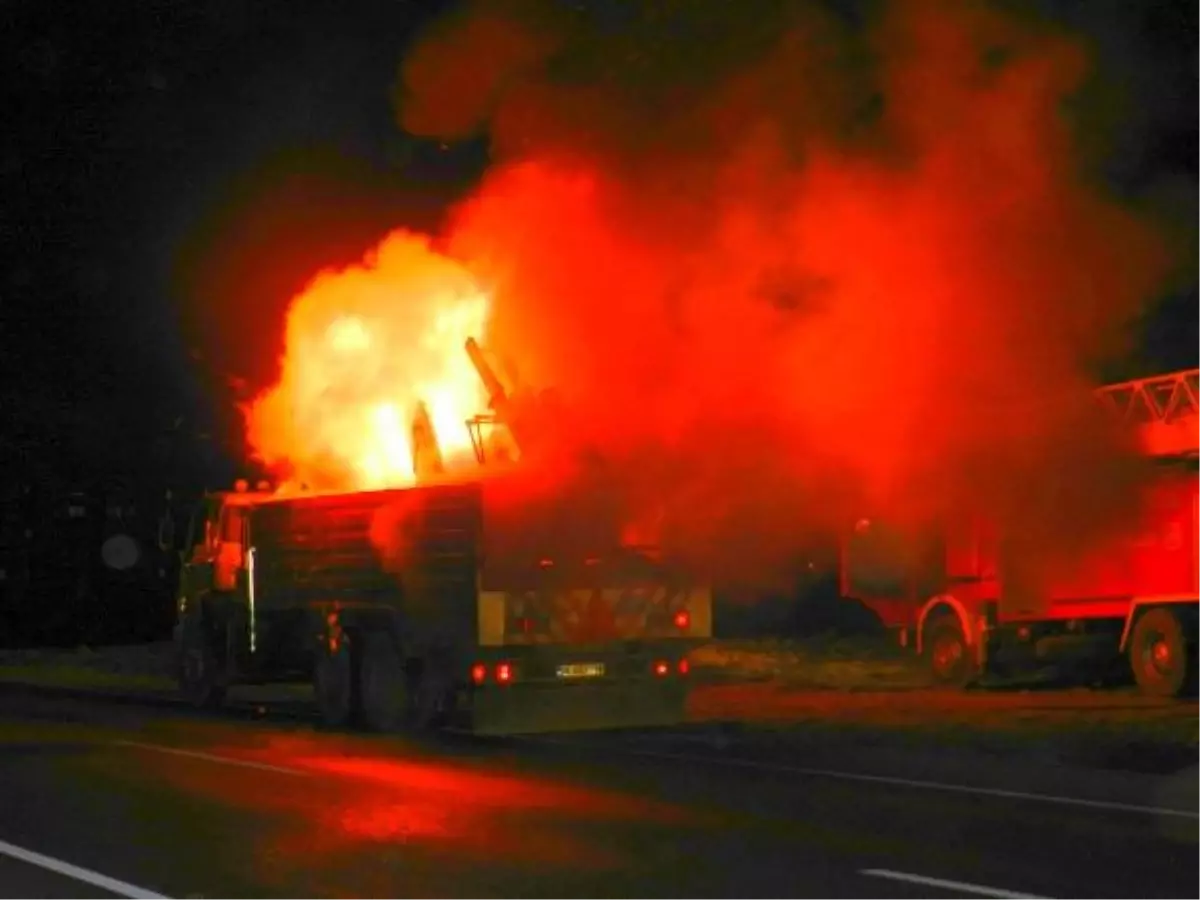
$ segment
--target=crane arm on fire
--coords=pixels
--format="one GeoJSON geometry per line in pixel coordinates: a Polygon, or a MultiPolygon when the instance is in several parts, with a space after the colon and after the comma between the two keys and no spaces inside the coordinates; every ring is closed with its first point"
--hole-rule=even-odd
{"type": "Polygon", "coordinates": [[[475,416],[468,423],[476,455],[480,462],[484,462],[484,440],[482,430],[483,426],[500,424],[505,427],[518,453],[524,456],[541,436],[535,418],[537,410],[531,407],[532,399],[528,394],[520,392],[516,395],[510,395],[474,338],[468,338],[465,343],[465,349],[472,364],[484,385],[491,414],[475,416]]]}
{"type": "Polygon", "coordinates": [[[1200,453],[1200,369],[1189,369],[1167,374],[1108,385],[1096,391],[1095,396],[1104,407],[1127,424],[1139,429],[1146,451],[1153,455],[1194,456],[1200,453]]]}
{"type": "Polygon", "coordinates": [[[484,355],[481,347],[473,337],[468,337],[465,343],[465,349],[475,369],[483,383],[488,396],[489,406],[497,413],[508,404],[509,400],[507,392],[484,355]]]}

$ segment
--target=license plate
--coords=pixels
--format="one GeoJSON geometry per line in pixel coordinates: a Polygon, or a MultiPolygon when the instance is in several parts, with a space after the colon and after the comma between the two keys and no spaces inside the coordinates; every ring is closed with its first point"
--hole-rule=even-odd
{"type": "Polygon", "coordinates": [[[601,663],[576,663],[557,666],[557,677],[561,679],[574,679],[603,677],[605,673],[605,666],[601,663]]]}

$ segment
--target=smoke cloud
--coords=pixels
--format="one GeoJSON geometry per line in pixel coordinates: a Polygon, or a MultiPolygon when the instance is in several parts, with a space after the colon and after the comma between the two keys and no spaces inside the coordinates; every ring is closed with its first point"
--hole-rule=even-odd
{"type": "Polygon", "coordinates": [[[753,17],[736,2],[568,3],[474,2],[436,25],[403,64],[397,93],[400,125],[411,132],[455,139],[486,132],[496,161],[478,192],[456,211],[444,242],[493,295],[487,343],[518,366],[523,381],[556,387],[570,411],[570,440],[601,450],[609,491],[634,505],[660,505],[667,544],[722,577],[764,579],[781,571],[800,540],[874,509],[916,523],[983,505],[1012,530],[1088,543],[1136,512],[1141,469],[1129,440],[1101,421],[1088,400],[1094,366],[1122,350],[1129,324],[1170,273],[1171,257],[1156,222],[1107,194],[1080,163],[1084,147],[1065,110],[1090,73],[1089,47],[1070,33],[978,3],[891,2],[880,4],[755,3],[753,17]]]}

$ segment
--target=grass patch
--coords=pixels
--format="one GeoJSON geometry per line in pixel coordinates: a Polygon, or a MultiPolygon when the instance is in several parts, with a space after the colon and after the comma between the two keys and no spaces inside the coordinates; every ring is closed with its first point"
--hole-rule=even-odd
{"type": "Polygon", "coordinates": [[[931,682],[921,661],[886,637],[841,637],[830,635],[802,640],[717,641],[701,646],[692,652],[690,659],[697,678],[714,682],[769,681],[791,688],[851,691],[912,690],[929,687],[931,682]]]}
{"type": "Polygon", "coordinates": [[[162,691],[175,689],[171,679],[161,675],[109,672],[75,666],[50,664],[46,665],[0,665],[0,682],[5,682],[53,687],[64,687],[101,690],[162,691]]]}
{"type": "Polygon", "coordinates": [[[73,649],[24,649],[0,651],[0,667],[65,667],[85,670],[116,673],[168,676],[172,674],[174,662],[173,645],[168,641],[146,644],[109,646],[96,648],[83,646],[73,649]]]}
{"type": "Polygon", "coordinates": [[[1104,769],[1156,772],[1171,771],[1197,758],[1200,742],[1197,703],[1140,696],[1135,690],[1071,690],[1006,692],[939,690],[916,690],[908,692],[843,692],[797,689],[778,683],[713,685],[694,700],[693,717],[695,721],[736,722],[737,732],[755,743],[793,747],[818,746],[847,741],[855,747],[889,748],[936,757],[938,753],[959,751],[998,757],[1021,758],[1104,769]]]}
{"type": "Polygon", "coordinates": [[[25,649],[0,652],[0,681],[47,686],[102,690],[159,691],[174,689],[172,646],[168,641],[162,643],[92,648],[82,647],[71,650],[49,649],[25,649]]]}
{"type": "MultiPolygon", "coordinates": [[[[929,680],[919,660],[887,638],[867,637],[846,638],[832,635],[801,640],[763,640],[715,641],[695,649],[690,656],[695,679],[702,683],[769,682],[792,689],[847,691],[898,691],[928,687],[929,680]]],[[[84,687],[160,687],[173,679],[173,649],[169,641],[152,644],[64,650],[13,650],[0,652],[0,679],[84,687]]]]}

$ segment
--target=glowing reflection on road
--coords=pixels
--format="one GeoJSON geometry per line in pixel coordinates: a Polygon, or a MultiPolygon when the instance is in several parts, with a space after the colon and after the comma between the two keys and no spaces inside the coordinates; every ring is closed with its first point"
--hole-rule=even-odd
{"type": "Polygon", "coordinates": [[[257,746],[213,744],[203,748],[204,753],[236,760],[263,762],[312,775],[304,779],[232,765],[206,764],[166,755],[144,759],[175,787],[191,795],[268,820],[253,848],[254,876],[265,883],[293,889],[299,882],[309,894],[396,894],[400,882],[406,891],[428,894],[445,864],[476,868],[481,878],[555,875],[582,876],[641,866],[633,841],[612,842],[613,827],[642,825],[683,827],[697,824],[696,813],[634,795],[570,784],[538,775],[495,771],[479,759],[424,758],[408,747],[342,736],[262,735],[257,746]]]}

